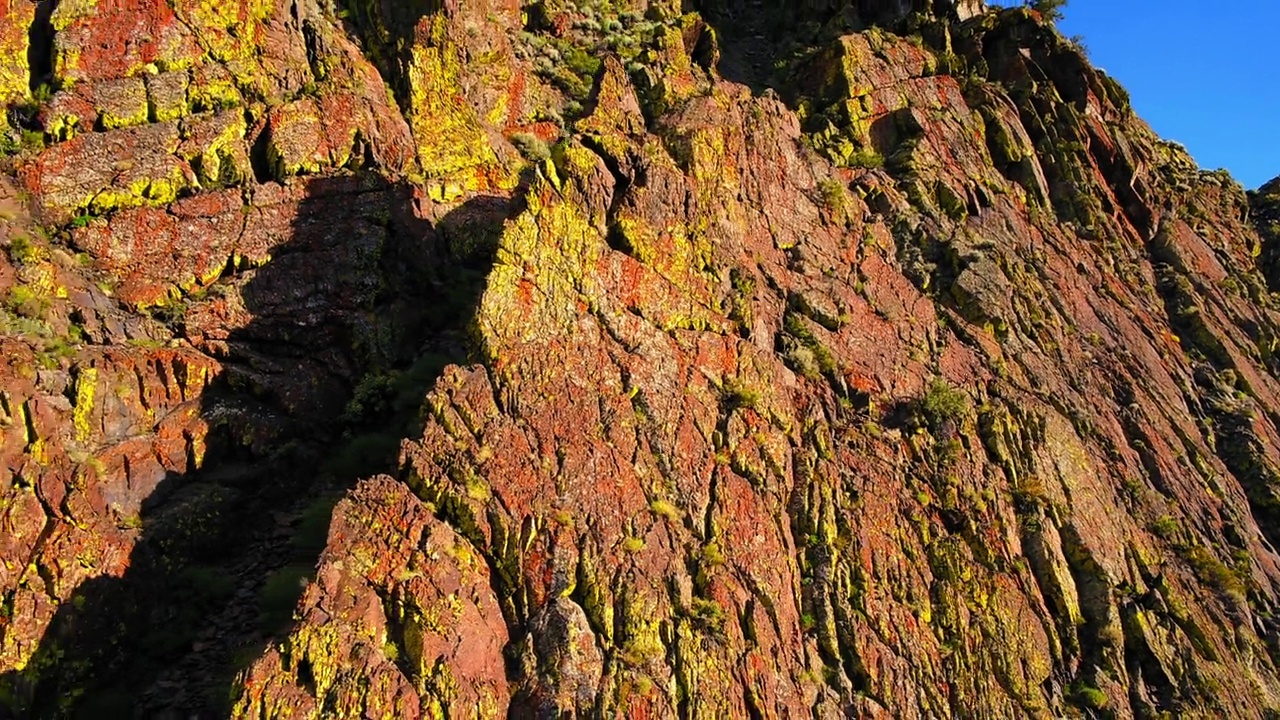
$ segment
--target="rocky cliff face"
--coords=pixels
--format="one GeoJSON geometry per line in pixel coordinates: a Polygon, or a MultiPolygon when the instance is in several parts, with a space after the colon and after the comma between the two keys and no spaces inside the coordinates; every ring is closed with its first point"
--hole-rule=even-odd
{"type": "Polygon", "coordinates": [[[1269,716],[1280,711],[1280,384],[1276,185],[1249,196],[1224,173],[1206,173],[1132,114],[1124,91],[1031,10],[986,10],[980,2],[685,2],[434,2],[0,0],[0,99],[4,100],[0,286],[0,712],[22,717],[1042,717],[1269,716]]]}

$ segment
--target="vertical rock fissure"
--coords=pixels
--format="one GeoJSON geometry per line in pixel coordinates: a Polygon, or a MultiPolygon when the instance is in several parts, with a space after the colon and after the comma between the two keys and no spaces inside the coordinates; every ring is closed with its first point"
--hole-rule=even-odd
{"type": "Polygon", "coordinates": [[[58,0],[40,0],[36,5],[35,16],[29,29],[27,59],[29,74],[29,90],[34,93],[52,81],[55,61],[53,41],[55,32],[51,20],[52,13],[56,8],[58,0]]]}

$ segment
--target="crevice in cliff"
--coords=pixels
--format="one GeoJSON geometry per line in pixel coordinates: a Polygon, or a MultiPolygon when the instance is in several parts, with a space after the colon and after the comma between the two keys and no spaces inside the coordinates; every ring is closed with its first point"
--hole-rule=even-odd
{"type": "MultiPolygon", "coordinates": [[[[623,170],[619,163],[619,158],[609,152],[597,138],[588,135],[580,137],[583,145],[600,159],[613,177],[614,183],[605,216],[606,229],[605,240],[612,249],[631,255],[634,253],[634,249],[630,247],[626,237],[617,224],[618,210],[626,199],[633,184],[632,176],[623,170]]],[[[636,167],[637,174],[643,174],[643,164],[636,167]]],[[[639,187],[644,187],[643,176],[635,184],[639,187]]]]}
{"type": "Polygon", "coordinates": [[[411,90],[408,74],[418,25],[422,19],[446,11],[446,0],[415,0],[391,3],[368,0],[338,0],[337,5],[343,9],[344,21],[349,33],[359,42],[367,57],[375,66],[391,89],[402,111],[411,107],[411,90]]]}
{"type": "Polygon", "coordinates": [[[1244,490],[1254,515],[1261,519],[1259,528],[1272,545],[1280,545],[1280,470],[1269,459],[1269,449],[1252,427],[1257,418],[1257,411],[1252,401],[1235,387],[1235,373],[1229,370],[1216,372],[1202,366],[1196,373],[1196,381],[1208,397],[1207,406],[1214,430],[1214,442],[1211,446],[1244,490]]]}
{"type": "Polygon", "coordinates": [[[1141,162],[1135,162],[1130,151],[1126,151],[1123,138],[1113,138],[1100,136],[1096,127],[1091,124],[1087,129],[1089,141],[1088,150],[1119,205],[1119,210],[1138,233],[1151,237],[1159,225],[1161,211],[1152,209],[1148,201],[1140,194],[1144,189],[1141,176],[1141,162]]]}
{"type": "Polygon", "coordinates": [[[249,160],[254,182],[260,185],[275,182],[276,174],[273,168],[270,153],[270,132],[264,127],[259,129],[249,148],[249,160]]]}
{"type": "MultiPolygon", "coordinates": [[[[1152,588],[1140,596],[1128,598],[1121,606],[1121,618],[1124,641],[1124,652],[1126,669],[1130,676],[1142,680],[1141,691],[1135,685],[1130,700],[1135,707],[1147,706],[1152,712],[1169,711],[1176,707],[1177,696],[1174,680],[1167,675],[1159,660],[1148,646],[1145,628],[1151,622],[1149,617],[1158,617],[1164,605],[1156,589],[1152,588]]],[[[1161,577],[1147,582],[1161,583],[1161,577]]]]}
{"type": "MultiPolygon", "coordinates": [[[[298,22],[296,18],[296,4],[295,7],[295,23],[299,24],[306,51],[308,64],[313,78],[317,81],[324,79],[327,71],[323,60],[319,34],[313,22],[309,19],[298,22]]],[[[377,167],[373,164],[369,164],[370,167],[377,167]]]]}
{"type": "Polygon", "coordinates": [[[1161,467],[1152,447],[1151,440],[1144,428],[1142,421],[1130,407],[1135,401],[1132,391],[1117,382],[1114,396],[1118,410],[1118,417],[1128,445],[1137,455],[1147,478],[1151,485],[1164,498],[1175,498],[1174,488],[1161,467]]]}
{"type": "Polygon", "coordinates": [[[1097,688],[1095,675],[1102,674],[1113,677],[1124,670],[1118,661],[1116,644],[1124,642],[1119,633],[1119,620],[1106,571],[1095,558],[1075,525],[1067,524],[1060,528],[1062,552],[1079,594],[1079,606],[1083,622],[1078,633],[1080,656],[1073,674],[1076,680],[1086,682],[1097,688]]]}
{"type": "Polygon", "coordinates": [[[1280,176],[1262,185],[1258,190],[1247,193],[1247,206],[1250,217],[1249,221],[1259,234],[1261,241],[1259,249],[1259,266],[1268,288],[1273,292],[1280,291],[1280,176]]]}
{"type": "MultiPolygon", "coordinates": [[[[29,558],[28,570],[34,569],[43,586],[48,597],[58,599],[57,586],[47,569],[38,563],[45,546],[53,535],[60,520],[60,509],[50,507],[44,497],[39,497],[40,501],[45,510],[47,520],[33,545],[29,558]]],[[[24,575],[24,580],[30,580],[30,575],[24,575]]]]}
{"type": "Polygon", "coordinates": [[[36,5],[35,15],[28,33],[27,63],[29,74],[29,89],[33,94],[52,81],[55,63],[54,36],[55,32],[51,21],[52,13],[56,8],[59,0],[40,0],[36,5]]]}
{"type": "MultiPolygon", "coordinates": [[[[398,669],[416,687],[421,687],[423,680],[415,671],[413,663],[422,658],[415,658],[407,640],[409,619],[405,616],[409,609],[395,595],[384,588],[375,586],[374,590],[381,600],[386,626],[387,641],[393,649],[384,649],[383,652],[391,656],[398,669]]],[[[299,671],[300,681],[302,674],[300,666],[299,671]]]]}

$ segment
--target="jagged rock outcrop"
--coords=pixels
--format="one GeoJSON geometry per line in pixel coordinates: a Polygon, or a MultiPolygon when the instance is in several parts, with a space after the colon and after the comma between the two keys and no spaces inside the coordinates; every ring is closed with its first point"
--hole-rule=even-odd
{"type": "Polygon", "coordinates": [[[1270,287],[1276,287],[1280,280],[1280,266],[1277,266],[1277,253],[1280,249],[1280,176],[1267,183],[1249,195],[1249,206],[1253,216],[1253,221],[1259,232],[1261,239],[1259,264],[1270,287]]]}
{"type": "Polygon", "coordinates": [[[760,20],[759,13],[767,16],[768,25],[776,29],[778,24],[794,26],[806,24],[819,25],[833,21],[844,29],[860,29],[872,24],[891,25],[907,19],[914,14],[927,14],[933,12],[949,14],[959,20],[966,20],[985,11],[985,0],[803,0],[797,3],[790,3],[779,0],[704,0],[695,4],[698,10],[711,16],[729,19],[739,19],[742,24],[752,25],[760,20]]]}
{"type": "Polygon", "coordinates": [[[39,13],[22,1],[0,20],[0,95],[14,103],[12,178],[4,181],[0,391],[0,705],[21,716],[198,714],[240,717],[846,717],[1268,716],[1280,711],[1280,556],[1275,552],[1280,459],[1275,183],[1249,196],[1224,173],[1205,173],[1133,115],[1124,91],[1032,11],[966,3],[815,3],[781,24],[769,3],[419,2],[59,3],[48,18],[48,58],[35,67],[25,44],[39,13]]]}

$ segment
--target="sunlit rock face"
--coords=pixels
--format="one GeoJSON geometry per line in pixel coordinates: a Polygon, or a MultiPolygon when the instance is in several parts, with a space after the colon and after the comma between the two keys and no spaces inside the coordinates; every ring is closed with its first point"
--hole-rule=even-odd
{"type": "Polygon", "coordinates": [[[981,2],[276,2],[0,2],[0,300],[0,716],[829,718],[1269,716],[1279,711],[1280,306],[1276,300],[1277,183],[1248,195],[1225,173],[1206,173],[1132,114],[1126,93],[1031,9],[986,10],[981,2]]]}

